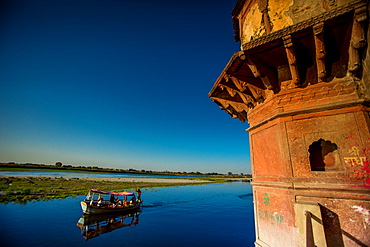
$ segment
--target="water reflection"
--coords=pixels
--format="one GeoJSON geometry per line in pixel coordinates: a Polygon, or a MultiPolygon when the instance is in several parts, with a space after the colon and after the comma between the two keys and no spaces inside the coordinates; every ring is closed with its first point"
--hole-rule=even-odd
{"type": "MultiPolygon", "coordinates": [[[[250,183],[234,182],[232,183],[219,183],[191,186],[170,187],[149,189],[144,190],[145,200],[144,207],[138,218],[140,223],[135,222],[136,215],[128,214],[124,219],[124,223],[130,226],[118,228],[112,223],[106,229],[98,228],[108,224],[109,220],[101,221],[113,215],[83,216],[78,225],[76,224],[82,213],[78,203],[86,197],[82,195],[75,198],[71,197],[47,201],[41,201],[29,203],[22,205],[14,203],[0,204],[0,217],[3,226],[0,233],[0,247],[15,246],[33,246],[44,247],[63,246],[67,247],[78,246],[84,247],[93,246],[116,246],[145,247],[174,246],[178,247],[203,246],[223,247],[228,246],[254,246],[255,236],[252,189],[250,183]]],[[[124,214],[130,212],[123,212],[112,216],[117,223],[124,214]]]]}
{"type": "Polygon", "coordinates": [[[239,195],[237,196],[241,199],[251,199],[253,197],[253,193],[247,193],[249,194],[239,195]]]}
{"type": "Polygon", "coordinates": [[[125,212],[111,214],[91,215],[83,214],[76,224],[81,230],[81,236],[87,240],[98,236],[102,234],[105,234],[124,227],[130,227],[129,234],[135,225],[136,226],[139,222],[139,216],[142,210],[138,209],[129,213],[125,212]]]}

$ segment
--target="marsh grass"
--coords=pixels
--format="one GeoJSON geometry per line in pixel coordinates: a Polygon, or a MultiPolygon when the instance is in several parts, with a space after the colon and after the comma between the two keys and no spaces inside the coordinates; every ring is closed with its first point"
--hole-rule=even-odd
{"type": "MultiPolygon", "coordinates": [[[[86,194],[89,189],[98,189],[106,191],[110,191],[115,190],[120,191],[127,190],[132,191],[141,188],[165,187],[174,186],[195,185],[206,184],[202,181],[189,183],[180,183],[136,182],[124,182],[114,181],[114,182],[105,180],[97,181],[74,178],[66,179],[62,177],[58,178],[58,177],[53,178],[49,177],[0,177],[0,203],[7,203],[12,202],[24,204],[31,201],[48,200],[59,198],[74,197],[86,194]]],[[[223,179],[207,179],[211,182],[228,182],[231,180],[223,179]]]]}

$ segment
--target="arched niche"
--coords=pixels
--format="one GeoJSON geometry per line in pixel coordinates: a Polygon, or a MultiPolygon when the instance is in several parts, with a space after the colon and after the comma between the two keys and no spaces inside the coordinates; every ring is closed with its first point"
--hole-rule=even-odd
{"type": "Polygon", "coordinates": [[[340,164],[338,152],[338,148],[337,144],[331,142],[323,139],[319,139],[319,140],[312,143],[309,147],[308,152],[309,150],[309,155],[310,165],[311,171],[336,171],[340,170],[340,164]]]}

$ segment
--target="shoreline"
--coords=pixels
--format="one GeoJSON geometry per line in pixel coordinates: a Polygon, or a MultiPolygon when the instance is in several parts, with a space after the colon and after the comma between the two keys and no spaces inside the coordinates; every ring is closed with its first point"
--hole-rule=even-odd
{"type": "Polygon", "coordinates": [[[189,179],[183,178],[123,178],[101,177],[65,177],[61,176],[57,177],[53,176],[18,176],[0,176],[0,203],[5,203],[12,202],[25,203],[29,201],[47,200],[59,198],[64,198],[69,196],[76,197],[74,196],[84,195],[92,188],[99,189],[105,191],[121,191],[126,190],[128,191],[140,188],[145,190],[149,188],[158,187],[185,186],[230,182],[241,181],[243,180],[235,178],[229,179],[209,179],[193,178],[189,179]]]}
{"type": "MultiPolygon", "coordinates": [[[[217,178],[210,180],[206,180],[199,178],[186,179],[182,178],[123,178],[101,177],[66,177],[60,176],[62,177],[50,176],[40,176],[36,175],[34,176],[30,175],[22,176],[16,175],[18,176],[5,176],[1,175],[0,178],[26,178],[30,177],[37,178],[63,178],[66,180],[78,180],[83,181],[83,180],[100,182],[104,181],[113,182],[122,182],[143,183],[197,183],[209,183],[214,182],[215,179],[217,180],[217,178]]],[[[235,179],[231,179],[229,180],[233,180],[235,179]]]]}

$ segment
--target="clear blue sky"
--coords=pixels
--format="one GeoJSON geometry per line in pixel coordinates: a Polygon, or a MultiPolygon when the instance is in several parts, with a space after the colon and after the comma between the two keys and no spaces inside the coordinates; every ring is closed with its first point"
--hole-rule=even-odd
{"type": "Polygon", "coordinates": [[[234,42],[231,15],[236,0],[146,0],[138,1],[116,0],[0,0],[0,160],[5,162],[54,164],[58,161],[76,166],[95,166],[126,169],[130,168],[150,170],[250,173],[248,125],[232,118],[208,98],[208,92],[234,52],[239,50],[239,43],[234,42]]]}

